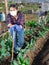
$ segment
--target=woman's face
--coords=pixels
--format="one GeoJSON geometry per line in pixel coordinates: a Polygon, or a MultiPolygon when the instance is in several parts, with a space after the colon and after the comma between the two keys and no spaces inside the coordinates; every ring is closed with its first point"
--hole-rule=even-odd
{"type": "Polygon", "coordinates": [[[12,16],[16,16],[17,15],[17,11],[18,11],[16,8],[12,7],[10,7],[10,13],[12,16]]]}

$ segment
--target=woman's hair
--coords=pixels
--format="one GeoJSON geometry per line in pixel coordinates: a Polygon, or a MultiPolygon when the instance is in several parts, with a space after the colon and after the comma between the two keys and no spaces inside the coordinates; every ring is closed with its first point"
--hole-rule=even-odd
{"type": "Polygon", "coordinates": [[[12,4],[9,6],[9,10],[11,7],[18,9],[18,6],[14,5],[16,4],[12,4]]]}
{"type": "Polygon", "coordinates": [[[47,11],[45,11],[45,17],[47,15],[47,11]]]}

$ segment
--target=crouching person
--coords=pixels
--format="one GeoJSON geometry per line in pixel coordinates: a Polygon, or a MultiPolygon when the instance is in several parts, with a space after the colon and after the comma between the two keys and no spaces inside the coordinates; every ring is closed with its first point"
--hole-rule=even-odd
{"type": "Polygon", "coordinates": [[[14,50],[16,54],[17,54],[22,47],[24,43],[24,25],[25,23],[24,18],[24,14],[22,12],[18,11],[18,7],[15,6],[17,5],[12,4],[11,6],[10,4],[9,10],[9,14],[8,14],[6,19],[8,26],[7,24],[9,31],[10,29],[10,32],[14,41],[14,50]]]}

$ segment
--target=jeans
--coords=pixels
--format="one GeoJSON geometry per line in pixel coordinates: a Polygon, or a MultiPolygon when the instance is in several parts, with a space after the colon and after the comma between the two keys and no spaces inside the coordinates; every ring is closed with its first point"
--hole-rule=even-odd
{"type": "Polygon", "coordinates": [[[17,52],[19,50],[16,48],[22,48],[22,47],[24,43],[24,28],[21,29],[19,25],[14,25],[14,26],[9,28],[11,34],[14,41],[14,51],[17,52]]]}

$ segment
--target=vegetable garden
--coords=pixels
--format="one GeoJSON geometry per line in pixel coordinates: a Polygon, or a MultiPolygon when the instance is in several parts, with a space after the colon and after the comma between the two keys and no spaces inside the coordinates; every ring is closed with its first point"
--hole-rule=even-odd
{"type": "Polygon", "coordinates": [[[33,21],[29,21],[25,23],[27,24],[26,25],[27,27],[25,31],[24,45],[23,48],[18,52],[20,53],[16,56],[18,57],[16,57],[12,60],[11,61],[12,49],[12,45],[13,41],[12,43],[12,38],[9,32],[7,32],[4,36],[0,37],[0,65],[30,65],[30,60],[27,56],[27,55],[31,49],[32,52],[34,52],[35,48],[34,47],[36,43],[37,39],[41,38],[40,37],[44,39],[45,39],[46,36],[49,31],[49,24],[48,26],[49,23],[48,21],[48,24],[45,25],[43,22],[44,21],[39,22],[33,21]]]}

